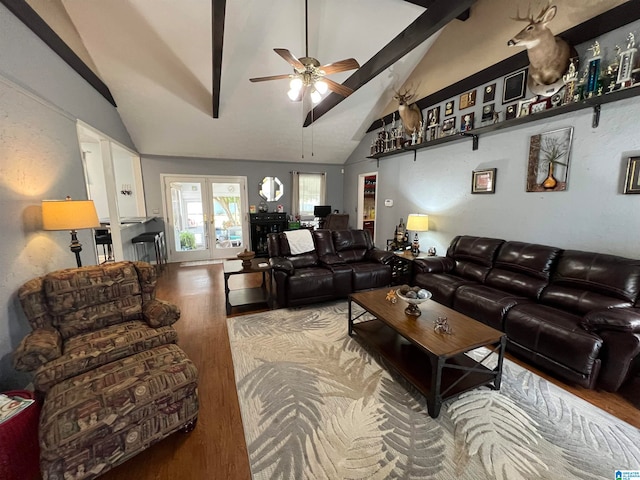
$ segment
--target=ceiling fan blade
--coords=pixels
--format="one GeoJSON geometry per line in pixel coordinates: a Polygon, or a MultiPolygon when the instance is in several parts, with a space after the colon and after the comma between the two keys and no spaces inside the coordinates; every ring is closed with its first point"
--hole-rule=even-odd
{"type": "Polygon", "coordinates": [[[319,71],[320,70],[324,71],[327,76],[331,74],[349,70],[361,68],[356,60],[352,58],[349,58],[319,67],[319,71]]]}
{"type": "Polygon", "coordinates": [[[260,82],[265,81],[282,79],[286,79],[290,78],[290,74],[281,74],[283,75],[279,75],[262,77],[251,78],[250,81],[253,82],[260,82]]]}
{"type": "Polygon", "coordinates": [[[287,49],[275,48],[274,51],[284,59],[295,68],[299,70],[304,70],[305,66],[287,49]]]}
{"type": "Polygon", "coordinates": [[[332,80],[325,77],[323,81],[327,83],[328,88],[334,92],[344,97],[348,97],[353,91],[352,89],[346,86],[339,84],[332,80]]]}

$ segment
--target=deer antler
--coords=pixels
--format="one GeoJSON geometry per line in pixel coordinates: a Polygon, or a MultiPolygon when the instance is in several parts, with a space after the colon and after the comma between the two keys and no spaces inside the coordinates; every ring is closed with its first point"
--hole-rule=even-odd
{"type": "Polygon", "coordinates": [[[552,5],[550,0],[548,0],[546,4],[542,9],[540,13],[535,21],[537,23],[541,21],[544,17],[552,5]]]}
{"type": "Polygon", "coordinates": [[[521,17],[519,11],[519,6],[518,8],[518,12],[517,17],[509,17],[513,20],[520,21],[525,21],[529,23],[534,23],[534,18],[532,14],[531,16],[531,6],[529,5],[526,17],[521,17]]]}

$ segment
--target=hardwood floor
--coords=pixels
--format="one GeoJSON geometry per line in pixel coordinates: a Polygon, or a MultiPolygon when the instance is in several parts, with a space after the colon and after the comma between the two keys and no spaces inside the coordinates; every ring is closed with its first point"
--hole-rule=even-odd
{"type": "MultiPolygon", "coordinates": [[[[226,322],[222,264],[183,266],[176,263],[168,265],[159,277],[157,297],[177,304],[181,309],[181,319],[175,325],[179,335],[179,344],[198,367],[200,376],[199,385],[200,411],[197,428],[189,434],[174,434],[101,477],[105,480],[243,480],[251,478],[236,390],[226,322]]],[[[640,412],[637,407],[639,399],[634,399],[636,406],[622,395],[570,387],[508,355],[510,359],[640,429],[640,412]]],[[[261,275],[239,275],[231,277],[231,288],[260,285],[261,275]]]]}

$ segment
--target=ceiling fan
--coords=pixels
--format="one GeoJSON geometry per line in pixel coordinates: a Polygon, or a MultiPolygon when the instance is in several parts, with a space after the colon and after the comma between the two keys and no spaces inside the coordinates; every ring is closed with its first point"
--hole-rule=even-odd
{"type": "Polygon", "coordinates": [[[327,89],[347,98],[354,90],[325,77],[328,75],[361,67],[356,60],[352,58],[342,60],[322,66],[318,60],[308,55],[308,19],[307,6],[308,0],[305,0],[305,56],[298,59],[287,49],[277,48],[273,50],[293,67],[293,73],[263,77],[251,78],[250,82],[258,82],[282,79],[290,79],[290,89],[287,96],[293,101],[301,101],[309,90],[312,103],[318,103],[327,89]]]}

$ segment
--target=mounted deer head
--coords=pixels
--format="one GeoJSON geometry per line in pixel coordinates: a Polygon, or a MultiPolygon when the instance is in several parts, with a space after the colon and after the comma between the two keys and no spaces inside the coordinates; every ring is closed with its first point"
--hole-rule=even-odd
{"type": "Polygon", "coordinates": [[[413,97],[416,92],[410,93],[410,89],[406,89],[403,94],[393,88],[395,94],[393,98],[397,101],[399,106],[398,109],[403,125],[405,133],[411,135],[415,132],[417,133],[420,127],[420,123],[422,120],[422,113],[418,106],[414,103],[409,106],[409,102],[413,97]]]}
{"type": "Polygon", "coordinates": [[[563,77],[569,66],[571,57],[577,56],[574,49],[567,44],[563,39],[554,36],[547,26],[556,15],[557,7],[548,3],[536,18],[531,13],[530,6],[526,17],[521,17],[519,11],[514,20],[527,22],[527,26],[507,42],[508,46],[519,46],[527,48],[528,57],[530,63],[528,77],[528,88],[536,95],[551,96],[564,86],[563,77]]]}

